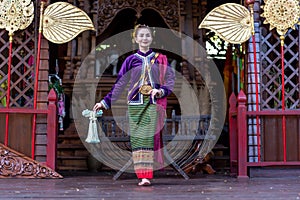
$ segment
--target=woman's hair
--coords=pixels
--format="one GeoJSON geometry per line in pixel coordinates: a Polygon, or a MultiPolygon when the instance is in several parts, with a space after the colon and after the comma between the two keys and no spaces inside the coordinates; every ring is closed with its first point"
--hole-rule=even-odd
{"type": "Polygon", "coordinates": [[[140,24],[137,24],[134,28],[132,35],[133,41],[135,37],[136,38],[138,30],[142,28],[144,28],[148,29],[152,37],[152,31],[149,26],[142,24],[144,25],[140,24]]]}

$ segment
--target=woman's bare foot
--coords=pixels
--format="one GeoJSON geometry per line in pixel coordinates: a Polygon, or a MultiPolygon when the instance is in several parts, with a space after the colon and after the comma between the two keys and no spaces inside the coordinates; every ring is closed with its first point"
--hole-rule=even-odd
{"type": "Polygon", "coordinates": [[[149,181],[147,178],[144,178],[141,180],[142,181],[137,184],[140,186],[147,186],[151,185],[150,179],[149,181]]]}

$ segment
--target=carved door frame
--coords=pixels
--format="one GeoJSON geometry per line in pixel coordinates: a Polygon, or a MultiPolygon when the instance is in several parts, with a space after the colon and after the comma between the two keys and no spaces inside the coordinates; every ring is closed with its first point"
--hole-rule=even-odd
{"type": "Polygon", "coordinates": [[[155,10],[156,12],[160,14],[169,28],[174,30],[179,31],[179,4],[177,0],[150,1],[144,0],[135,0],[137,1],[131,0],[128,1],[124,0],[115,1],[103,0],[98,0],[98,5],[97,17],[98,15],[97,24],[97,35],[101,35],[113,20],[117,13],[125,9],[131,9],[135,11],[138,19],[142,16],[142,11],[149,9],[155,10]]]}

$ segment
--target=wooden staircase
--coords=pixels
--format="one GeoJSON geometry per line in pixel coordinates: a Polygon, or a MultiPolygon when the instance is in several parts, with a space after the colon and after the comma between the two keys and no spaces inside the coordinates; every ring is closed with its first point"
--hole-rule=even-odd
{"type": "Polygon", "coordinates": [[[88,171],[88,160],[90,156],[89,152],[87,150],[83,144],[76,130],[75,125],[74,123],[70,123],[70,126],[65,130],[63,134],[59,134],[58,138],[57,155],[57,169],[60,171],[88,171]]]}
{"type": "Polygon", "coordinates": [[[212,150],[213,154],[214,154],[211,159],[211,163],[212,167],[216,170],[217,173],[229,173],[230,169],[230,162],[229,151],[229,147],[225,146],[222,144],[216,144],[214,148],[212,150]]]}
{"type": "Polygon", "coordinates": [[[212,150],[212,151],[214,155],[212,158],[211,163],[214,169],[219,173],[231,174],[230,173],[230,151],[229,144],[229,131],[228,127],[225,122],[225,124],[223,128],[223,130],[219,138],[217,143],[212,150]]]}

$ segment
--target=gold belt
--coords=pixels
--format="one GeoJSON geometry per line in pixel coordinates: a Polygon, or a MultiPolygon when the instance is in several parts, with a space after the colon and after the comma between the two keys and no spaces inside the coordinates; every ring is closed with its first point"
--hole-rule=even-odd
{"type": "Polygon", "coordinates": [[[139,88],[139,92],[144,95],[147,96],[151,95],[150,94],[151,89],[152,91],[152,87],[149,85],[143,85],[139,88]]]}

